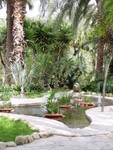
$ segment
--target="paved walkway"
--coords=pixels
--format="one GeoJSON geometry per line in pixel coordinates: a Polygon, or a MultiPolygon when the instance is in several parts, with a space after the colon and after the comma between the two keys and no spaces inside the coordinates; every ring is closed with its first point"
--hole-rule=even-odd
{"type": "Polygon", "coordinates": [[[104,112],[101,112],[99,107],[97,108],[88,109],[86,112],[87,117],[91,119],[89,120],[92,120],[91,124],[89,126],[82,129],[71,129],[67,127],[67,126],[60,122],[43,118],[30,116],[21,115],[11,114],[0,113],[0,115],[2,115],[9,116],[9,117],[17,119],[20,118],[25,121],[29,123],[33,128],[37,128],[41,130],[42,131],[47,131],[51,132],[54,136],[48,137],[50,138],[40,139],[33,142],[22,146],[18,146],[13,148],[6,148],[6,150],[53,150],[100,150],[113,150],[113,106],[106,106],[104,112]]]}

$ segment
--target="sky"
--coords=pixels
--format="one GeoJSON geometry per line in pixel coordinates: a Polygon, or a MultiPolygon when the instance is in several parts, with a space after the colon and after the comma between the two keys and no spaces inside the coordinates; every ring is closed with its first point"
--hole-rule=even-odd
{"type": "MultiPolygon", "coordinates": [[[[26,10],[27,13],[26,14],[27,17],[34,17],[38,16],[39,12],[38,14],[39,11],[38,10],[40,4],[39,1],[34,1],[33,5],[34,5],[33,9],[31,10],[30,11],[27,5],[26,10]]],[[[5,7],[1,9],[0,10],[0,18],[6,18],[6,7],[5,7]]]]}
{"type": "MultiPolygon", "coordinates": [[[[39,10],[38,12],[39,4],[40,4],[38,0],[36,1],[34,1],[33,6],[34,4],[34,8],[31,10],[28,9],[28,5],[26,8],[26,13],[27,11],[26,16],[31,18],[32,17],[36,18],[37,15],[38,17],[39,12],[38,14],[39,10]]],[[[5,7],[1,9],[0,10],[0,18],[6,18],[6,7],[5,7]]],[[[95,0],[91,0],[91,3],[95,3],[95,0]]]]}

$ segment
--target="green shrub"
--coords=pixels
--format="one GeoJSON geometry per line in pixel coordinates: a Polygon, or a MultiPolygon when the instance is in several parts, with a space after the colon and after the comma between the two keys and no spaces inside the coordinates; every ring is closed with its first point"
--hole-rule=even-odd
{"type": "MultiPolygon", "coordinates": [[[[102,93],[103,89],[103,87],[104,79],[101,78],[102,79],[98,80],[99,78],[97,78],[96,81],[94,81],[90,82],[87,86],[83,87],[82,88],[83,91],[89,91],[98,93],[102,93]]],[[[106,87],[106,93],[113,93],[113,76],[108,76],[106,87]]]]}
{"type": "Polygon", "coordinates": [[[84,102],[92,103],[93,102],[93,98],[91,97],[83,97],[84,102]]]}
{"type": "Polygon", "coordinates": [[[11,93],[10,95],[11,92],[10,87],[7,85],[1,85],[0,88],[0,100],[5,102],[6,101],[10,100],[10,99],[11,93]]]}
{"type": "Polygon", "coordinates": [[[84,87],[82,87],[82,90],[87,92],[88,91],[99,93],[102,93],[103,85],[103,81],[98,81],[100,82],[94,81],[91,82],[87,85],[84,87]]]}
{"type": "Polygon", "coordinates": [[[44,88],[41,84],[31,84],[25,88],[27,90],[25,91],[30,91],[31,92],[32,91],[41,92],[45,89],[44,88]]]}
{"type": "Polygon", "coordinates": [[[57,101],[56,103],[55,92],[53,91],[51,91],[50,96],[47,98],[46,109],[49,114],[54,114],[59,113],[59,107],[57,101]]]}
{"type": "Polygon", "coordinates": [[[21,86],[19,84],[15,84],[13,87],[13,90],[19,92],[21,91],[21,86]]]}
{"type": "Polygon", "coordinates": [[[63,96],[60,98],[58,98],[58,103],[61,105],[69,105],[70,103],[70,101],[72,97],[72,95],[67,95],[69,96],[63,96]]]}

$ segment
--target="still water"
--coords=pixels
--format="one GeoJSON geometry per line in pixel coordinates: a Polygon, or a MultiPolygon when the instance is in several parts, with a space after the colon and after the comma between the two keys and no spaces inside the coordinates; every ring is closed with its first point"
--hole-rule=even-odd
{"type": "MultiPolygon", "coordinates": [[[[71,128],[82,128],[88,126],[90,123],[88,119],[86,118],[85,113],[86,108],[80,108],[78,105],[77,109],[75,106],[73,109],[69,110],[62,110],[62,112],[64,116],[62,120],[60,121],[62,122],[71,128]]],[[[15,107],[14,109],[14,113],[19,114],[30,115],[34,116],[43,117],[46,112],[43,110],[44,109],[40,107],[35,105],[36,106],[27,106],[15,107]]]]}
{"type": "Polygon", "coordinates": [[[71,128],[82,128],[87,126],[91,123],[90,122],[86,117],[85,112],[87,109],[88,108],[80,108],[79,105],[76,109],[76,107],[71,110],[69,110],[63,111],[64,116],[62,120],[60,121],[62,122],[71,128]]]}

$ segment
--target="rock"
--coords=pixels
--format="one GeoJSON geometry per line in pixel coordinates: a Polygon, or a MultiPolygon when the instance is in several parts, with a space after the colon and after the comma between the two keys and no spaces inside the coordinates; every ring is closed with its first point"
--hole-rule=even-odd
{"type": "Polygon", "coordinates": [[[48,132],[39,132],[40,139],[41,138],[45,138],[51,136],[52,136],[52,134],[48,132]]]}
{"type": "Polygon", "coordinates": [[[109,133],[108,136],[109,137],[113,139],[113,133],[109,133]]]}
{"type": "Polygon", "coordinates": [[[40,138],[39,133],[35,132],[32,134],[33,139],[35,140],[40,138]]]}
{"type": "Polygon", "coordinates": [[[6,147],[16,147],[17,146],[15,142],[6,142],[6,147]]]}
{"type": "Polygon", "coordinates": [[[25,136],[17,136],[15,140],[16,144],[19,145],[27,144],[28,142],[28,138],[25,136]]]}
{"type": "Polygon", "coordinates": [[[113,114],[113,108],[109,108],[108,112],[112,112],[113,114]]]}
{"type": "Polygon", "coordinates": [[[4,142],[0,142],[0,150],[4,150],[6,148],[6,144],[4,142]]]}
{"type": "Polygon", "coordinates": [[[27,138],[29,143],[33,141],[34,140],[32,136],[30,135],[26,135],[25,137],[27,138]]]}
{"type": "Polygon", "coordinates": [[[85,93],[85,91],[82,91],[81,94],[84,95],[85,93]]]}
{"type": "Polygon", "coordinates": [[[92,92],[92,95],[98,95],[94,92],[92,92]]]}

